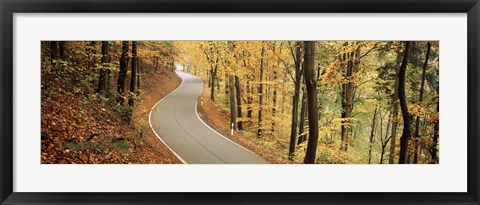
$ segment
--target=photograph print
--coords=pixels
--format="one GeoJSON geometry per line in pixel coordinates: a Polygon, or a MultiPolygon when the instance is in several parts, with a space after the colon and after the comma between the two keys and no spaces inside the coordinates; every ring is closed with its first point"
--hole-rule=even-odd
{"type": "Polygon", "coordinates": [[[439,41],[257,41],[41,41],[41,164],[386,164],[440,164],[439,113],[439,41]]]}

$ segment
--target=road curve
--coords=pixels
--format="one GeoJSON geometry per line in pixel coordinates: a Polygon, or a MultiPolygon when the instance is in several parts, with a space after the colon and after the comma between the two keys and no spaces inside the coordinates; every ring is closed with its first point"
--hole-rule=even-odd
{"type": "Polygon", "coordinates": [[[200,94],[203,86],[202,81],[196,76],[178,71],[175,72],[182,78],[182,84],[175,90],[157,103],[152,109],[149,116],[150,125],[157,136],[183,163],[194,164],[264,164],[268,162],[252,152],[228,139],[215,131],[202,121],[198,116],[196,108],[197,98],[200,94]]]}

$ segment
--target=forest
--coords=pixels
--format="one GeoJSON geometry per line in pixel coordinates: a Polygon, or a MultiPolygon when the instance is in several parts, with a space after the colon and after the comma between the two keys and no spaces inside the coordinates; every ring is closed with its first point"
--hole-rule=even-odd
{"type": "MultiPolygon", "coordinates": [[[[162,124],[163,117],[169,119],[168,110],[181,109],[184,114],[174,114],[185,121],[180,128],[188,131],[197,117],[214,131],[262,158],[266,163],[345,164],[439,164],[439,41],[433,41],[87,41],[43,41],[42,46],[42,163],[181,163],[209,162],[198,159],[203,151],[194,149],[199,143],[224,163],[239,163],[224,155],[229,155],[208,142],[216,139],[196,139],[191,146],[184,145],[199,129],[191,131],[182,143],[174,141],[181,137],[177,132],[174,139],[169,139],[168,129],[174,129],[175,124],[162,124]],[[195,91],[197,84],[200,88],[195,96],[194,113],[187,110],[187,99],[181,96],[195,91]],[[195,84],[196,77],[202,80],[195,84]]],[[[234,156],[243,154],[232,149],[234,156]]]]}

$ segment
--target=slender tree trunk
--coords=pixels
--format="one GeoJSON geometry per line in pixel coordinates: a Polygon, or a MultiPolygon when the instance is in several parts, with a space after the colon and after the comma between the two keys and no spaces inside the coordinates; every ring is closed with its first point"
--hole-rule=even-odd
{"type": "Polygon", "coordinates": [[[316,160],[316,151],[318,143],[318,120],[317,97],[317,80],[314,74],[314,67],[315,43],[311,41],[304,41],[305,48],[304,63],[305,63],[304,74],[305,82],[307,90],[308,113],[309,131],[309,137],[307,145],[307,148],[304,160],[304,163],[309,164],[314,164],[316,160]]]}
{"type": "Polygon", "coordinates": [[[106,90],[107,80],[107,76],[108,72],[106,68],[105,67],[110,63],[109,50],[109,42],[107,41],[102,41],[102,57],[101,59],[102,67],[100,70],[99,80],[98,82],[97,93],[104,94],[106,90]]]}
{"type": "MultiPolygon", "coordinates": [[[[229,90],[230,82],[225,82],[224,85],[224,91],[226,97],[229,93],[228,94],[229,90]]],[[[230,75],[226,74],[225,74],[224,78],[227,79],[231,78],[230,77],[230,75]]],[[[219,80],[220,82],[222,81],[220,80],[219,80]]]]}
{"type": "Polygon", "coordinates": [[[298,112],[298,105],[300,90],[301,81],[303,72],[303,70],[301,67],[301,44],[303,44],[299,41],[297,41],[296,44],[294,59],[295,63],[295,83],[294,94],[292,104],[292,116],[291,129],[290,138],[289,155],[289,159],[293,159],[293,158],[295,151],[296,142],[297,134],[298,112]]]}
{"type": "Polygon", "coordinates": [[[139,92],[141,83],[142,67],[143,65],[141,60],[137,55],[137,95],[141,94],[139,92]]]}
{"type": "MultiPolygon", "coordinates": [[[[276,108],[277,104],[277,91],[276,86],[273,86],[273,94],[272,105],[273,103],[272,112],[272,118],[273,118],[272,122],[272,126],[271,131],[274,132],[275,130],[275,122],[276,122],[275,118],[277,110],[276,108]]],[[[275,70],[273,73],[274,77],[273,79],[275,83],[277,80],[276,74],[277,74],[275,70]]],[[[278,64],[277,67],[278,69],[278,64]]]]}
{"type": "Polygon", "coordinates": [[[241,93],[240,80],[238,76],[236,74],[235,78],[235,82],[236,98],[237,110],[237,114],[238,118],[240,118],[237,123],[237,127],[239,130],[243,130],[243,124],[241,119],[242,117],[241,97],[241,93]]]}
{"type": "Polygon", "coordinates": [[[212,68],[210,70],[210,82],[211,96],[211,100],[214,101],[215,84],[214,71],[214,69],[212,65],[212,68]]]}
{"type": "Polygon", "coordinates": [[[260,68],[260,72],[259,91],[258,89],[259,97],[259,103],[258,120],[258,124],[257,137],[260,137],[262,134],[262,115],[263,97],[263,83],[264,65],[264,59],[265,49],[262,45],[261,57],[260,68]]]}
{"type": "MultiPolygon", "coordinates": [[[[394,89],[394,93],[392,96],[392,102],[393,106],[392,117],[391,138],[390,147],[389,160],[389,164],[394,164],[395,158],[396,139],[398,122],[399,120],[398,112],[399,112],[399,102],[398,94],[399,80],[398,76],[395,78],[394,89]]],[[[397,54],[396,65],[396,74],[398,75],[402,58],[404,53],[400,52],[397,54]]]]}
{"type": "Polygon", "coordinates": [[[58,59],[59,59],[60,56],[59,51],[59,45],[58,41],[51,41],[50,44],[50,54],[51,64],[53,68],[55,67],[55,63],[54,61],[58,59]]]}
{"type": "Polygon", "coordinates": [[[354,82],[353,82],[351,78],[354,73],[358,69],[359,61],[358,57],[360,53],[360,47],[357,47],[354,53],[351,53],[344,55],[347,59],[347,67],[345,72],[344,77],[348,82],[342,85],[342,113],[341,118],[342,116],[341,137],[341,145],[340,149],[343,151],[347,151],[348,147],[350,124],[350,119],[353,109],[353,103],[354,93],[356,86],[354,82]]]}
{"type": "Polygon", "coordinates": [[[252,95],[251,80],[249,79],[247,79],[247,107],[248,105],[247,110],[247,118],[252,118],[252,111],[253,113],[252,106],[253,100],[251,96],[252,95]]]}
{"type": "Polygon", "coordinates": [[[59,58],[64,59],[65,57],[65,49],[66,41],[59,41],[58,45],[59,47],[59,58]]]}
{"type": "MultiPolygon", "coordinates": [[[[235,73],[237,69],[235,68],[233,63],[229,60],[226,60],[226,63],[230,66],[231,72],[232,73],[228,75],[228,91],[229,96],[230,112],[230,125],[229,125],[231,129],[237,129],[236,125],[236,121],[237,113],[236,114],[237,109],[235,95],[235,77],[234,73],[235,73]]],[[[234,46],[232,41],[228,41],[227,43],[228,51],[230,56],[235,57],[233,53],[233,48],[234,46]]]]}
{"type": "MultiPolygon", "coordinates": [[[[439,161],[437,154],[438,150],[437,146],[438,142],[439,134],[439,119],[435,122],[434,126],[433,143],[433,144],[430,150],[433,162],[434,163],[438,163],[439,161]]],[[[439,112],[439,103],[437,103],[437,112],[439,112]]]]}
{"type": "Polygon", "coordinates": [[[237,108],[235,98],[235,80],[234,75],[229,75],[229,93],[230,111],[230,128],[236,129],[236,125],[235,127],[236,121],[236,117],[237,115],[236,110],[237,108]]]}
{"type": "Polygon", "coordinates": [[[408,61],[410,46],[410,42],[406,41],[405,44],[405,49],[403,58],[401,66],[399,70],[398,77],[399,78],[398,97],[400,101],[400,105],[402,113],[403,123],[404,123],[402,136],[401,136],[399,164],[405,164],[406,160],[408,146],[408,142],[410,137],[410,116],[408,112],[408,107],[406,99],[405,89],[406,71],[408,61]]]}
{"type": "Polygon", "coordinates": [[[117,82],[117,92],[119,96],[117,99],[117,103],[123,104],[125,99],[124,93],[126,76],[127,72],[128,62],[128,58],[129,42],[127,41],[123,41],[122,44],[122,52],[120,60],[120,67],[119,74],[117,82]]]}
{"type": "Polygon", "coordinates": [[[300,144],[305,141],[306,141],[308,135],[304,134],[305,123],[305,119],[307,111],[306,95],[305,88],[303,88],[302,101],[301,106],[299,128],[298,136],[299,136],[297,145],[298,144],[300,144]]]}
{"type": "Polygon", "coordinates": [[[393,98],[395,99],[393,107],[393,114],[391,132],[390,152],[389,155],[389,164],[394,164],[395,155],[396,137],[397,127],[399,118],[398,114],[399,110],[398,101],[397,103],[398,96],[397,92],[398,88],[398,80],[396,80],[396,85],[395,94],[393,98]]]}
{"type": "MultiPolygon", "coordinates": [[[[428,66],[428,62],[430,53],[431,45],[429,41],[427,44],[427,48],[425,60],[423,65],[422,74],[421,84],[419,97],[419,101],[417,101],[421,104],[423,102],[424,90],[425,82],[426,70],[428,66]]],[[[418,143],[419,138],[420,118],[420,116],[416,116],[415,131],[416,144],[414,156],[414,164],[417,164],[418,162],[419,148],[419,141],[418,143]]]]}
{"type": "Polygon", "coordinates": [[[212,69],[211,69],[207,71],[206,72],[207,77],[208,81],[208,85],[207,83],[208,86],[206,87],[211,88],[212,86],[212,76],[211,78],[212,69]]]}
{"type": "Polygon", "coordinates": [[[136,41],[132,41],[132,53],[131,72],[130,93],[128,102],[130,106],[132,106],[134,105],[134,96],[136,92],[136,86],[135,88],[136,83],[137,73],[137,43],[136,41]]]}
{"type": "MultiPolygon", "coordinates": [[[[215,65],[212,67],[211,72],[211,100],[214,101],[215,101],[215,81],[217,78],[216,79],[218,65],[217,64],[216,62],[215,65]]],[[[218,84],[219,84],[217,79],[217,90],[218,88],[218,84]]]]}
{"type": "Polygon", "coordinates": [[[378,106],[376,106],[374,112],[374,116],[373,114],[371,129],[369,141],[370,142],[369,147],[369,157],[368,164],[371,164],[371,158],[372,148],[374,141],[374,136],[376,123],[376,119],[378,108],[378,106]]]}
{"type": "Polygon", "coordinates": [[[392,116],[390,116],[387,122],[387,126],[385,132],[385,141],[382,140],[382,147],[380,160],[380,164],[383,164],[385,151],[386,151],[386,146],[388,145],[388,141],[392,138],[390,137],[388,137],[389,132],[391,123],[389,122],[392,120],[392,116]]]}

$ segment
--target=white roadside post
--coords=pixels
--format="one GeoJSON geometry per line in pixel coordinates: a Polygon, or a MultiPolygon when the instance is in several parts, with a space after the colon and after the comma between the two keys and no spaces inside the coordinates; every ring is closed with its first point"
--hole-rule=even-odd
{"type": "Polygon", "coordinates": [[[203,106],[203,97],[201,97],[201,106],[203,106]]]}
{"type": "Polygon", "coordinates": [[[233,137],[234,129],[234,123],[231,123],[231,134],[233,137]]]}

